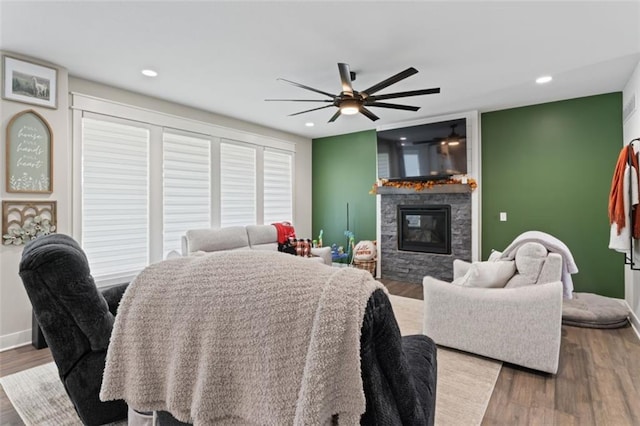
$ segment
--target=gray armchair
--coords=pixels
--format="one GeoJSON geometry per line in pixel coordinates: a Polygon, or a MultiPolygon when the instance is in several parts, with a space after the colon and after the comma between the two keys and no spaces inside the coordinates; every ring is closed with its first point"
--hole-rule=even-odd
{"type": "Polygon", "coordinates": [[[424,302],[424,334],[429,335],[437,344],[496,359],[553,374],[557,373],[561,335],[562,307],[562,258],[559,254],[549,253],[539,243],[525,243],[515,255],[515,274],[508,279],[504,288],[474,287],[472,264],[459,260],[454,260],[454,281],[464,285],[455,285],[428,276],[423,279],[424,302]]]}

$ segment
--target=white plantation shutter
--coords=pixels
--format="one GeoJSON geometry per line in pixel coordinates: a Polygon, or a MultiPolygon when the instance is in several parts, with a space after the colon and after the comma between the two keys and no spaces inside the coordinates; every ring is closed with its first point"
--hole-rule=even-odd
{"type": "Polygon", "coordinates": [[[129,280],[148,264],[149,242],[149,207],[149,130],[135,125],[129,125],[83,117],[82,125],[82,245],[87,255],[93,277],[103,284],[129,280]]]}
{"type": "Polygon", "coordinates": [[[72,234],[77,237],[87,254],[97,285],[104,286],[129,281],[150,263],[166,258],[169,251],[181,249],[181,238],[188,229],[267,223],[293,219],[295,166],[295,143],[230,128],[225,129],[199,121],[73,93],[72,99],[73,161],[72,234]]]}
{"type": "Polygon", "coordinates": [[[163,136],[163,259],[172,249],[181,252],[181,238],[188,229],[209,228],[211,224],[211,156],[210,141],[206,139],[165,132],[163,136]]]}
{"type": "Polygon", "coordinates": [[[256,223],[256,150],[251,147],[222,142],[220,146],[220,171],[221,211],[220,226],[251,225],[256,223]]]}
{"type": "Polygon", "coordinates": [[[293,221],[292,180],[292,155],[288,153],[266,150],[264,150],[264,215],[263,224],[269,224],[284,221],[293,221]]]}

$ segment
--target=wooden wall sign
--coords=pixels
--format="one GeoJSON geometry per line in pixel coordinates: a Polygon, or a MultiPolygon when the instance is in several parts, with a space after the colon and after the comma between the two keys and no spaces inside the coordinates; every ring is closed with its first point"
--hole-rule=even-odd
{"type": "Polygon", "coordinates": [[[6,138],[6,191],[10,193],[49,193],[53,192],[52,169],[53,136],[50,126],[42,116],[33,110],[26,110],[15,115],[10,121],[7,127],[6,138]]]}
{"type": "Polygon", "coordinates": [[[25,244],[32,239],[55,232],[57,227],[56,218],[56,201],[20,200],[14,200],[10,201],[2,201],[2,239],[4,245],[16,245],[25,244]]]}

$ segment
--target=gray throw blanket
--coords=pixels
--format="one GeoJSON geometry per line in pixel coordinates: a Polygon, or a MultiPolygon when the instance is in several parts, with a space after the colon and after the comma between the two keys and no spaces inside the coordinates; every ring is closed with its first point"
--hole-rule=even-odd
{"type": "Polygon", "coordinates": [[[204,256],[172,259],[149,266],[131,283],[122,299],[111,338],[100,396],[102,400],[124,399],[132,408],[143,411],[162,410],[171,412],[178,420],[198,424],[232,424],[315,425],[330,424],[332,415],[339,414],[340,424],[357,424],[366,407],[360,368],[360,333],[367,301],[375,289],[384,288],[365,271],[349,268],[335,268],[282,253],[255,250],[210,253],[204,256]]]}

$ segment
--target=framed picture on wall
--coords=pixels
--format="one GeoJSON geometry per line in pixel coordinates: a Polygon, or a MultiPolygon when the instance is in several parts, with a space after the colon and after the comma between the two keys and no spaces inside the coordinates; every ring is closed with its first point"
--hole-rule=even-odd
{"type": "Polygon", "coordinates": [[[57,69],[36,64],[4,55],[2,58],[3,74],[2,89],[2,97],[5,99],[15,101],[56,109],[57,107],[57,69]]]}
{"type": "Polygon", "coordinates": [[[29,241],[38,237],[56,232],[56,201],[48,201],[32,200],[28,201],[12,200],[10,201],[2,201],[2,235],[3,245],[18,245],[25,244],[29,241]]]}
{"type": "Polygon", "coordinates": [[[53,135],[50,127],[46,120],[34,110],[25,110],[12,117],[7,126],[6,133],[6,191],[10,193],[49,193],[53,192],[52,166],[53,135]]]}

